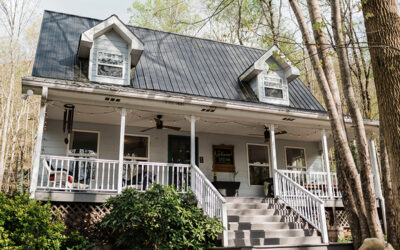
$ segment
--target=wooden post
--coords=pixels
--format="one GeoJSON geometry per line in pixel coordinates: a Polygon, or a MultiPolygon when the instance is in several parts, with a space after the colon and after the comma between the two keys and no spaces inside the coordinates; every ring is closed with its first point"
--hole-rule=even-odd
{"type": "Polygon", "coordinates": [[[190,161],[191,165],[196,165],[195,148],[195,125],[196,119],[194,115],[190,116],[191,129],[191,133],[190,140],[191,140],[190,145],[190,153],[191,153],[190,157],[190,161]]]}
{"type": "Polygon", "coordinates": [[[323,129],[321,133],[322,137],[322,141],[323,155],[323,159],[327,174],[328,195],[330,199],[333,199],[333,189],[331,176],[329,160],[328,149],[327,138],[325,129],[324,131],[323,129]]]}
{"type": "Polygon", "coordinates": [[[277,197],[279,196],[278,185],[277,179],[278,181],[276,170],[277,172],[277,161],[276,154],[275,135],[275,128],[274,124],[270,124],[269,126],[270,134],[270,141],[271,159],[271,163],[273,171],[274,181],[273,180],[274,188],[274,193],[275,197],[277,197]]]}
{"type": "Polygon", "coordinates": [[[384,226],[384,231],[387,232],[386,214],[385,207],[385,202],[382,191],[380,179],[380,174],[377,156],[376,146],[374,138],[372,136],[369,138],[370,160],[371,162],[373,175],[376,198],[380,200],[380,204],[381,208],[384,226]]]}
{"type": "Polygon", "coordinates": [[[121,114],[120,133],[120,137],[119,154],[119,158],[118,177],[118,184],[117,191],[119,195],[122,191],[123,167],[124,153],[124,144],[125,130],[126,114],[126,110],[127,109],[123,108],[121,110],[121,114]]]}
{"type": "Polygon", "coordinates": [[[222,221],[224,228],[223,235],[223,239],[222,246],[224,247],[228,247],[228,227],[227,210],[226,203],[222,203],[222,221]]]}
{"type": "Polygon", "coordinates": [[[42,89],[42,91],[40,109],[38,121],[37,135],[36,140],[34,153],[32,165],[32,171],[30,187],[30,198],[35,198],[35,193],[37,186],[39,171],[40,160],[42,145],[43,134],[44,130],[45,116],[47,107],[48,87],[44,86],[42,89]]]}

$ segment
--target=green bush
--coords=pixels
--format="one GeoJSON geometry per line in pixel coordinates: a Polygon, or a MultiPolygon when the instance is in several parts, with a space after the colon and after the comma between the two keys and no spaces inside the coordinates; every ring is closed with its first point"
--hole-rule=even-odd
{"type": "Polygon", "coordinates": [[[101,225],[112,230],[115,236],[114,245],[124,249],[202,249],[213,246],[219,233],[223,231],[222,223],[215,218],[208,218],[204,216],[202,211],[193,204],[194,196],[192,192],[184,195],[177,192],[173,186],[165,188],[159,185],[155,185],[151,189],[145,192],[141,192],[131,189],[127,189],[123,194],[110,198],[107,203],[112,208],[111,212],[104,217],[101,225]]]}
{"type": "Polygon", "coordinates": [[[53,219],[51,212],[50,203],[42,204],[36,200],[32,200],[26,195],[7,195],[3,193],[0,193],[0,249],[60,249],[63,242],[65,241],[66,237],[63,233],[65,229],[64,223],[53,219]]]}

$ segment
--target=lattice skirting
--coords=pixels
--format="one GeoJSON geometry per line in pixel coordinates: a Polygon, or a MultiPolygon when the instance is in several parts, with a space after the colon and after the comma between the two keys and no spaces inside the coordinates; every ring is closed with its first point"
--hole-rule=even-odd
{"type": "Polygon", "coordinates": [[[110,208],[102,204],[96,203],[58,202],[52,202],[51,208],[54,215],[64,222],[67,227],[67,231],[78,231],[85,236],[89,238],[96,239],[103,239],[106,233],[99,225],[102,219],[106,214],[110,212],[110,208]]]}
{"type": "Polygon", "coordinates": [[[336,210],[335,213],[335,220],[337,225],[344,228],[350,228],[349,222],[347,218],[347,214],[345,210],[336,210]]]}

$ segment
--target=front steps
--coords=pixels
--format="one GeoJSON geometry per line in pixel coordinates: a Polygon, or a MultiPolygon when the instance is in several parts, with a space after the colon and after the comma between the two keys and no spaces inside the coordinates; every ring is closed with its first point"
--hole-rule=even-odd
{"type": "Polygon", "coordinates": [[[228,247],[238,249],[311,249],[313,250],[326,249],[326,245],[321,243],[321,237],[318,236],[316,231],[290,210],[286,208],[284,204],[272,198],[246,198],[226,197],[227,202],[228,228],[228,247]]]}

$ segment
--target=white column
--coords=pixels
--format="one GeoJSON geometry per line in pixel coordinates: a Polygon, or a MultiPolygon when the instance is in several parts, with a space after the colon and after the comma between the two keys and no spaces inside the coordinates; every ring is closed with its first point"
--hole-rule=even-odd
{"type": "Polygon", "coordinates": [[[333,189],[331,175],[329,160],[328,149],[327,138],[325,129],[324,131],[323,129],[321,133],[322,137],[322,141],[323,155],[323,159],[327,175],[328,195],[330,199],[333,199],[333,189]]]}
{"type": "Polygon", "coordinates": [[[385,202],[382,191],[380,179],[379,165],[378,164],[377,154],[375,141],[373,137],[370,137],[369,139],[370,159],[372,168],[376,198],[380,200],[380,203],[382,214],[384,225],[384,229],[386,233],[387,231],[386,215],[385,202]]]}
{"type": "Polygon", "coordinates": [[[274,180],[274,192],[276,198],[279,194],[278,190],[277,175],[276,171],[277,169],[276,147],[275,142],[275,128],[274,124],[272,124],[269,126],[270,134],[270,141],[271,159],[271,163],[273,172],[274,180]]]}
{"type": "Polygon", "coordinates": [[[190,116],[191,133],[190,138],[190,154],[191,152],[190,159],[190,164],[192,165],[196,165],[196,160],[195,149],[196,151],[195,144],[195,127],[196,117],[194,116],[190,116]]]}
{"type": "Polygon", "coordinates": [[[119,157],[118,176],[118,185],[117,189],[118,193],[121,193],[122,192],[123,166],[124,148],[124,144],[125,130],[126,114],[126,110],[127,109],[123,108],[121,110],[121,114],[120,133],[120,138],[119,153],[119,157]]]}
{"type": "Polygon", "coordinates": [[[39,171],[40,159],[42,146],[42,142],[44,129],[45,117],[47,105],[48,88],[44,86],[42,89],[42,94],[41,99],[40,110],[39,114],[37,132],[36,141],[33,159],[32,166],[32,171],[30,187],[30,198],[35,198],[35,193],[37,186],[39,171]]]}

